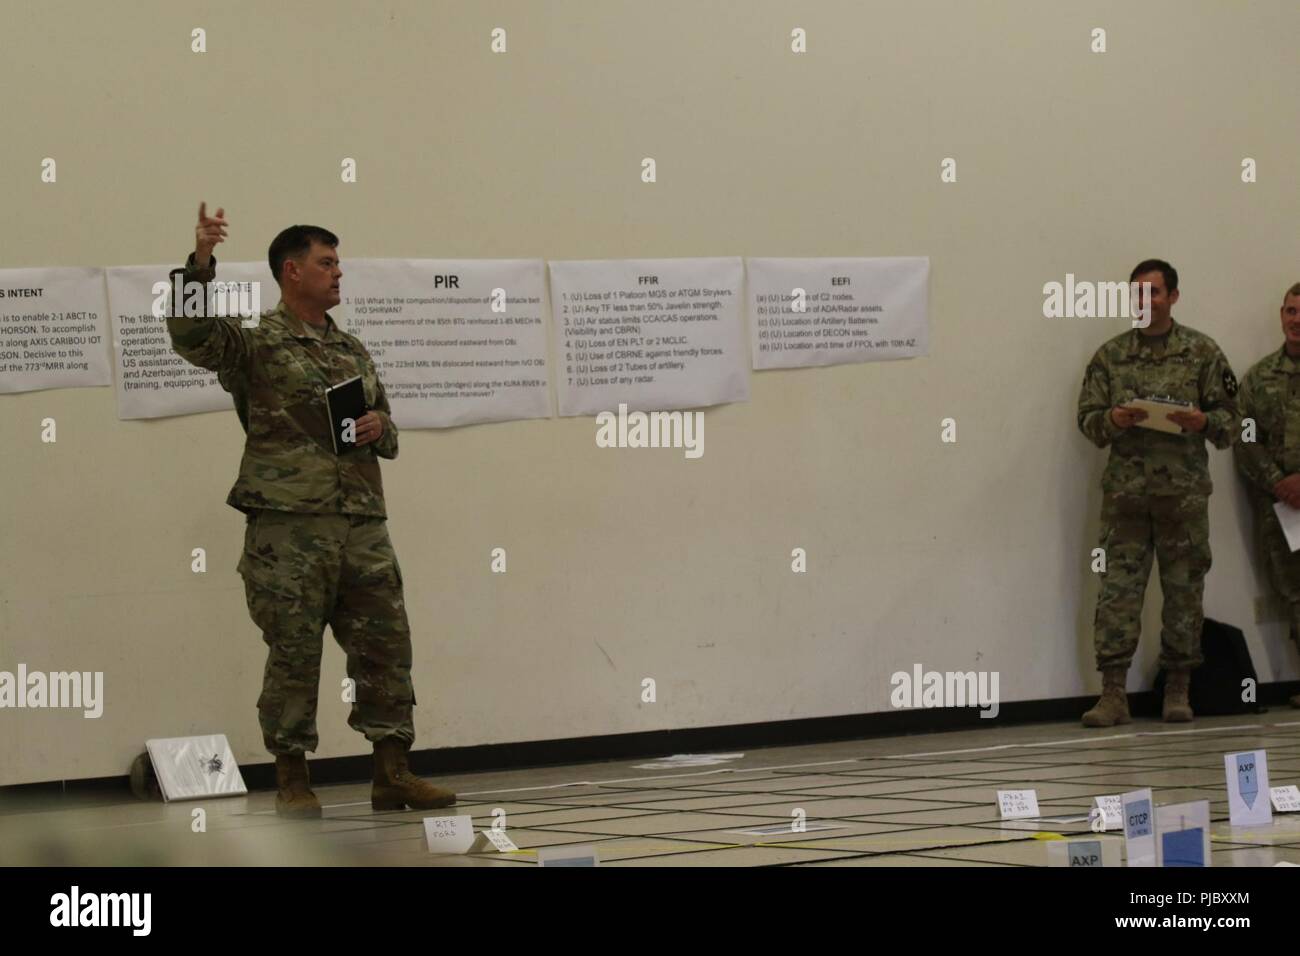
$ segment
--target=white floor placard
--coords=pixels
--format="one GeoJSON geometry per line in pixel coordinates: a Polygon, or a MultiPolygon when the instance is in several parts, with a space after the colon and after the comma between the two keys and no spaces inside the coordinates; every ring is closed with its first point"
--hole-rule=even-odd
{"type": "Polygon", "coordinates": [[[1054,867],[1118,867],[1121,863],[1121,843],[1118,838],[1092,837],[1083,837],[1063,840],[1050,840],[1046,842],[1048,865],[1054,867]]]}
{"type": "Polygon", "coordinates": [[[1300,789],[1295,785],[1286,786],[1270,788],[1270,795],[1275,810],[1279,813],[1300,812],[1300,789]]]}
{"type": "Polygon", "coordinates": [[[1190,803],[1156,807],[1156,833],[1159,865],[1163,867],[1210,867],[1210,818],[1208,801],[1199,801],[1190,803]]]}
{"type": "Polygon", "coordinates": [[[498,829],[494,827],[490,827],[479,832],[470,848],[470,852],[518,852],[519,848],[509,837],[504,829],[498,829]]]}
{"type": "Polygon", "coordinates": [[[469,814],[443,817],[424,817],[423,822],[428,853],[463,854],[469,851],[475,842],[476,836],[473,826],[473,818],[469,814]]]}
{"type": "Polygon", "coordinates": [[[997,790],[997,795],[1001,819],[1008,820],[1034,818],[1038,818],[1040,814],[1035,790],[997,790]]]}
{"type": "Polygon", "coordinates": [[[1158,865],[1155,835],[1154,803],[1151,789],[1147,788],[1122,794],[1124,830],[1126,843],[1127,867],[1153,867],[1158,865]]]}
{"type": "Polygon", "coordinates": [[[1090,813],[1090,820],[1096,820],[1095,830],[1118,830],[1123,829],[1123,797],[1119,795],[1104,795],[1095,797],[1094,805],[1095,815],[1090,813]]]}
{"type": "Polygon", "coordinates": [[[1229,802],[1230,826],[1268,825],[1272,822],[1266,752],[1262,750],[1225,754],[1224,759],[1229,802]]]}

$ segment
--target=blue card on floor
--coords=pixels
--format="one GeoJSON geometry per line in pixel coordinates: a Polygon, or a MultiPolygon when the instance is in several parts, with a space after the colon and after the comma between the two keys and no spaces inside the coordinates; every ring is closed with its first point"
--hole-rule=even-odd
{"type": "Polygon", "coordinates": [[[1163,833],[1162,848],[1163,865],[1167,867],[1202,867],[1206,865],[1203,853],[1203,832],[1201,828],[1192,828],[1163,833]]]}

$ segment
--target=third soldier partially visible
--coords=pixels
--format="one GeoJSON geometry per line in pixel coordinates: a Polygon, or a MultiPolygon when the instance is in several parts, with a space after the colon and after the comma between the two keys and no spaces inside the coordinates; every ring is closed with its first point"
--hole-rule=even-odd
{"type": "MultiPolygon", "coordinates": [[[[1273,507],[1275,501],[1300,509],[1300,282],[1287,289],[1280,313],[1284,345],[1255,364],[1244,377],[1239,400],[1243,421],[1242,439],[1235,447],[1237,465],[1250,489],[1259,540],[1274,587],[1288,605],[1292,639],[1300,641],[1300,554],[1290,550],[1273,507]]],[[[1300,707],[1300,694],[1289,699],[1292,706],[1300,707]]]]}
{"type": "Polygon", "coordinates": [[[1233,443],[1240,423],[1234,401],[1238,385],[1221,350],[1211,338],[1173,320],[1170,309],[1179,300],[1177,272],[1165,261],[1152,259],[1135,266],[1129,281],[1150,284],[1149,325],[1119,334],[1097,350],[1086,370],[1078,405],[1078,427],[1098,447],[1112,446],[1104,474],[1100,542],[1105,562],[1094,627],[1097,668],[1103,673],[1103,691],[1098,703],[1081,717],[1086,726],[1103,727],[1130,721],[1125,678],[1138,644],[1142,606],[1153,558],[1158,558],[1163,595],[1160,665],[1166,672],[1163,720],[1184,722],[1193,718],[1188,699],[1191,670],[1202,662],[1201,643],[1203,582],[1211,563],[1208,527],[1208,498],[1212,489],[1205,441],[1223,449],[1233,443]],[[1183,410],[1164,413],[1179,430],[1170,433],[1148,427],[1146,412],[1130,405],[1146,398],[1187,403],[1183,410]]]}

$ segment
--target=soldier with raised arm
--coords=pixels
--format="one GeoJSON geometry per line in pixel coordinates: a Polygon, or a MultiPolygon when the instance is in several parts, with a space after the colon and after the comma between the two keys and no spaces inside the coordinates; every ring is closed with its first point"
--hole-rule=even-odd
{"type": "MultiPolygon", "coordinates": [[[[322,638],[326,623],[344,651],[354,696],[348,723],[374,744],[373,809],[436,808],[455,804],[455,793],[420,780],[409,771],[408,752],[414,740],[411,642],[399,565],[388,534],[379,459],[397,457],[399,436],[371,357],[361,341],[339,328],[326,310],[340,304],[339,238],[325,228],[297,225],[283,230],[269,245],[269,267],[281,290],[278,305],[253,321],[203,315],[168,317],[167,326],[174,350],[191,364],[217,372],[221,386],[231,394],[246,440],[238,477],[226,501],[247,516],[245,543],[238,569],[244,579],[248,608],[269,649],[258,708],[264,744],[276,760],[278,814],[289,816],[321,816],[321,806],[310,786],[305,754],[318,746],[316,719],[322,638]],[[368,411],[354,420],[355,441],[336,452],[325,390],[359,375],[368,411]]],[[[214,246],[226,239],[228,224],[221,208],[211,217],[200,204],[195,249],[183,268],[184,281],[206,284],[215,278],[214,246]]]]}

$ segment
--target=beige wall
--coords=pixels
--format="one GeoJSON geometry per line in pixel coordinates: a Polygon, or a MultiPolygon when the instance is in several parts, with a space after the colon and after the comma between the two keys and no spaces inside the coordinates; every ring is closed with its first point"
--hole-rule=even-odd
{"type": "MultiPolygon", "coordinates": [[[[592,417],[404,433],[399,460],[384,463],[392,536],[402,562],[416,650],[417,747],[451,746],[884,711],[896,669],[997,669],[1004,701],[1080,695],[1095,689],[1090,630],[1096,583],[1086,564],[1096,533],[1102,455],[1076,432],[1073,411],[1086,358],[1125,321],[1042,318],[1042,285],[1066,275],[1116,280],[1149,254],[1171,259],[1184,280],[1176,317],[1216,338],[1240,375],[1277,342],[1280,293],[1300,276],[1297,184],[1300,5],[1274,2],[666,2],[3,4],[0,267],[178,262],[190,247],[197,200],[225,206],[232,228],[223,259],[259,259],[280,227],[305,220],[337,230],[346,257],[931,256],[932,355],[913,361],[755,374],[751,402],[707,410],[704,458],[668,451],[597,449],[592,417]],[[509,574],[488,573],[491,548],[508,549],[509,574]],[[189,53],[189,30],[206,27],[209,53],[189,53]],[[808,549],[810,573],[790,573],[791,548],[808,549]],[[1108,29],[1108,54],[1088,52],[1093,26],[1108,29]],[[793,26],[808,30],[809,53],[788,52],[793,26]],[[359,183],[339,182],[342,157],[358,159],[359,183]],[[487,51],[494,26],[508,30],[508,54],[487,51]],[[939,421],[957,418],[958,443],[940,444],[939,421]],[[57,158],[58,184],[38,181],[43,157],[57,158]],[[658,160],[658,183],[638,181],[643,156],[658,160]],[[1239,182],[1244,156],[1259,161],[1259,183],[1239,182]],[[958,183],[940,184],[939,162],[957,158],[958,183]],[[641,678],[657,679],[658,703],[640,703],[641,678]]],[[[47,391],[0,397],[0,669],[104,670],[106,707],[99,721],[60,711],[0,711],[0,784],[122,773],[146,737],[224,731],[242,761],[264,760],[254,710],[265,652],[234,570],[244,522],[223,500],[236,472],[243,434],[233,413],[119,422],[109,388],[47,391]],[[207,548],[209,572],[190,573],[191,548],[207,548]],[[39,421],[57,419],[58,444],[40,443],[39,421]]],[[[1296,678],[1298,658],[1277,625],[1256,626],[1247,512],[1227,454],[1215,452],[1208,614],[1245,626],[1262,680],[1296,678]]],[[[320,726],[322,756],[364,752],[338,698],[343,655],[327,637],[320,726]]],[[[1159,616],[1151,610],[1133,688],[1147,685],[1154,667],[1159,616]]]]}

